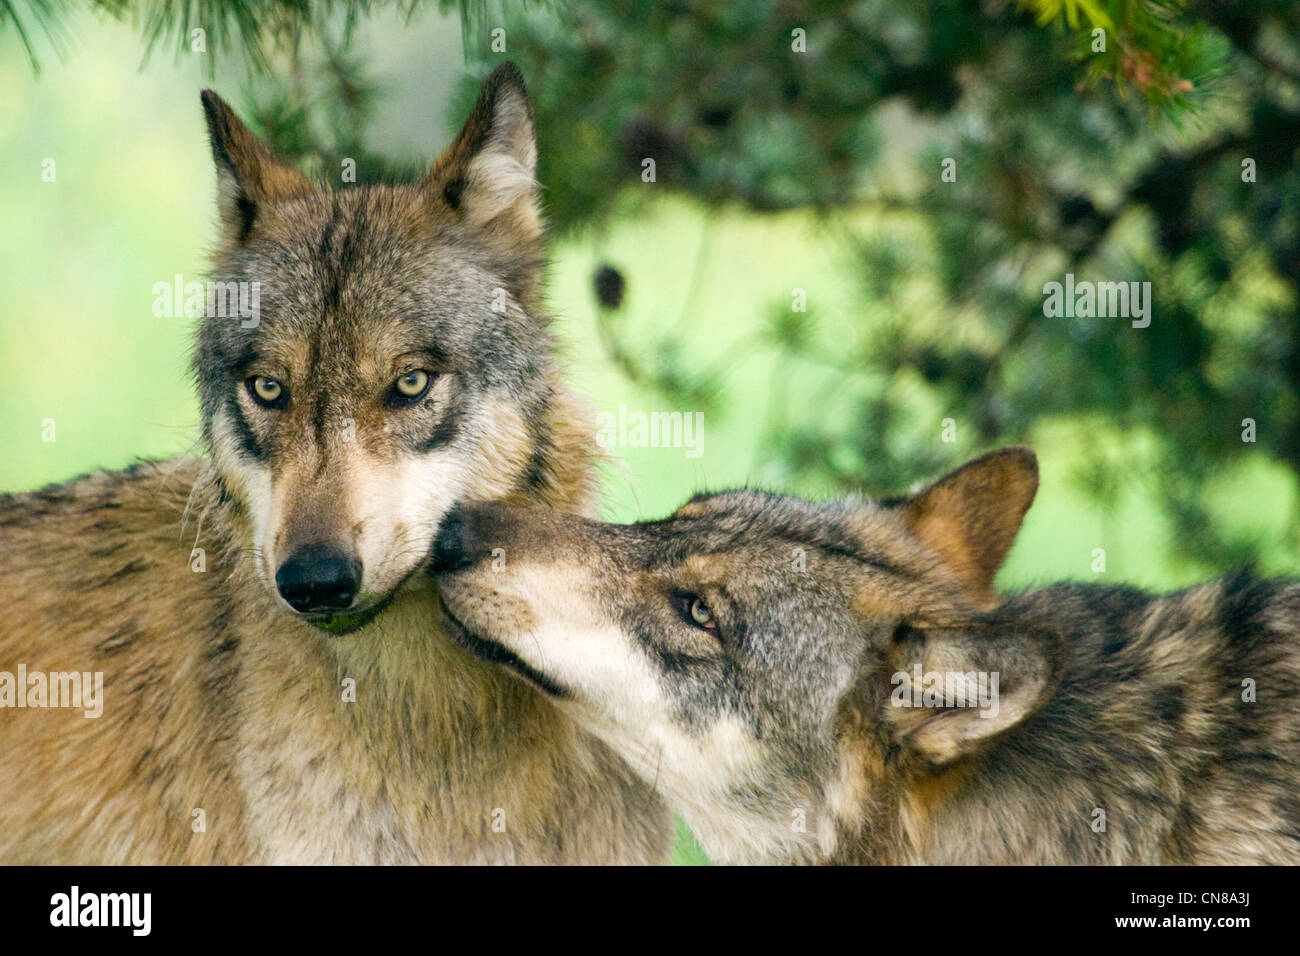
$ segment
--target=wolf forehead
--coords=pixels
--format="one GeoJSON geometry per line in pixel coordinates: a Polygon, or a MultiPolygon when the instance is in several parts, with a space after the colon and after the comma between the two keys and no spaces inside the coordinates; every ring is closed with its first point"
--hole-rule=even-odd
{"type": "Polygon", "coordinates": [[[249,240],[219,255],[212,271],[214,282],[258,283],[258,317],[254,324],[214,315],[205,320],[199,342],[206,355],[232,371],[240,371],[255,361],[286,357],[310,340],[321,354],[357,358],[361,352],[423,353],[440,365],[475,371],[508,385],[534,373],[547,354],[548,340],[540,317],[530,316],[510,292],[511,280],[497,259],[454,226],[430,221],[425,195],[417,187],[361,185],[334,192],[319,189],[271,208],[249,240]]]}
{"type": "Polygon", "coordinates": [[[899,532],[894,518],[883,508],[865,498],[857,496],[819,503],[755,489],[741,489],[696,494],[664,522],[674,534],[721,549],[780,541],[833,554],[864,564],[895,571],[907,571],[903,550],[890,545],[899,532]]]}

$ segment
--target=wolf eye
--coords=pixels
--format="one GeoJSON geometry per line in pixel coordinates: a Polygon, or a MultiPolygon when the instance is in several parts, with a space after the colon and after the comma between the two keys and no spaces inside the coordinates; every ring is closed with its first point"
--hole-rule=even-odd
{"type": "Polygon", "coordinates": [[[258,405],[269,408],[282,407],[285,399],[285,391],[282,385],[275,379],[262,376],[256,376],[248,379],[246,383],[250,395],[258,405]]]}
{"type": "Polygon", "coordinates": [[[717,622],[712,612],[701,598],[696,595],[683,593],[674,595],[674,599],[680,613],[687,623],[704,630],[717,631],[717,622]]]}
{"type": "Polygon", "coordinates": [[[692,620],[701,627],[708,628],[716,628],[716,623],[711,612],[701,599],[695,598],[692,602],[689,610],[692,620]]]}
{"type": "Polygon", "coordinates": [[[426,394],[435,376],[421,368],[407,372],[397,379],[393,384],[390,395],[390,404],[400,406],[414,403],[426,394]]]}

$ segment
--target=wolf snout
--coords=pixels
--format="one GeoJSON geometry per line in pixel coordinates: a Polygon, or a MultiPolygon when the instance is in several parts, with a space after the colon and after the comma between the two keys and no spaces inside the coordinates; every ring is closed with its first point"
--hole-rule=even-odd
{"type": "Polygon", "coordinates": [[[470,502],[455,506],[443,519],[432,550],[430,570],[434,575],[456,572],[493,557],[500,551],[513,526],[510,522],[511,510],[497,503],[487,502],[470,502]]]}
{"type": "Polygon", "coordinates": [[[322,545],[308,545],[297,550],[280,566],[275,577],[276,587],[282,598],[297,612],[334,611],[349,608],[359,591],[362,569],[359,561],[334,547],[322,545]]]}
{"type": "Polygon", "coordinates": [[[434,544],[430,566],[430,570],[436,574],[447,573],[461,569],[473,563],[467,544],[467,529],[461,507],[457,506],[444,517],[434,544]]]}

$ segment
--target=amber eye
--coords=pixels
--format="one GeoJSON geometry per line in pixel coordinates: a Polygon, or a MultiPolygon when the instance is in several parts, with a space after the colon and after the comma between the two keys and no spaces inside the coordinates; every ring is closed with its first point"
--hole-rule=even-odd
{"type": "Polygon", "coordinates": [[[247,380],[247,388],[254,401],[264,407],[279,407],[283,405],[285,398],[285,391],[282,385],[275,379],[262,376],[256,376],[247,380]]]}
{"type": "Polygon", "coordinates": [[[712,613],[700,598],[696,597],[692,602],[689,609],[689,612],[693,621],[700,626],[706,628],[712,628],[716,626],[712,613]]]}
{"type": "Polygon", "coordinates": [[[673,595],[673,600],[684,620],[688,623],[698,628],[710,631],[716,631],[718,625],[715,617],[705,602],[698,596],[691,594],[678,592],[673,595]]]}
{"type": "Polygon", "coordinates": [[[408,372],[397,379],[392,386],[392,396],[398,404],[412,404],[427,393],[434,376],[422,369],[417,369],[408,372]]]}

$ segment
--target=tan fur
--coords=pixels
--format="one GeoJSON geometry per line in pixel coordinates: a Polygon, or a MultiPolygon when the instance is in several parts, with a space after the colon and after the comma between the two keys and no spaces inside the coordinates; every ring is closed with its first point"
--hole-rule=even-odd
{"type": "Polygon", "coordinates": [[[0,627],[0,670],[103,672],[105,700],[98,719],[70,709],[0,709],[0,863],[666,863],[673,829],[664,804],[612,752],[537,693],[444,639],[437,593],[423,566],[444,513],[462,498],[501,499],[590,514],[597,452],[587,408],[564,387],[549,358],[544,315],[537,311],[541,268],[531,112],[518,70],[506,63],[494,71],[459,139],[420,185],[330,191],[312,185],[276,158],[214,93],[204,93],[223,229],[214,275],[266,282],[268,314],[253,328],[211,315],[201,324],[195,363],[209,457],[150,464],[0,499],[0,582],[8,598],[0,627]],[[343,548],[362,570],[331,618],[310,626],[276,579],[288,556],[322,545],[343,548]],[[388,388],[412,368],[431,372],[426,398],[392,405],[388,388]],[[248,388],[260,376],[283,383],[285,402],[259,405],[248,388]],[[486,304],[508,290],[505,314],[486,304]]]}
{"type": "Polygon", "coordinates": [[[0,502],[0,575],[13,595],[0,628],[0,666],[104,671],[104,716],[90,720],[74,709],[6,710],[0,720],[0,860],[6,863],[383,862],[626,862],[665,859],[667,834],[653,824],[659,805],[602,746],[583,736],[536,693],[451,645],[436,633],[437,601],[430,587],[407,586],[382,618],[333,644],[276,608],[243,554],[220,555],[229,531],[209,521],[200,532],[181,526],[190,486],[203,480],[203,463],[189,459],[85,478],[46,504],[22,494],[0,502]],[[647,825],[620,825],[622,795],[629,787],[643,793],[647,825]],[[113,599],[85,602],[80,593],[119,580],[113,599]],[[190,571],[191,548],[207,549],[207,571],[190,571]],[[357,680],[357,702],[341,701],[341,680],[357,680]],[[503,810],[506,833],[492,832],[493,812],[503,810]],[[206,815],[206,833],[191,829],[196,808],[206,815]]]}

